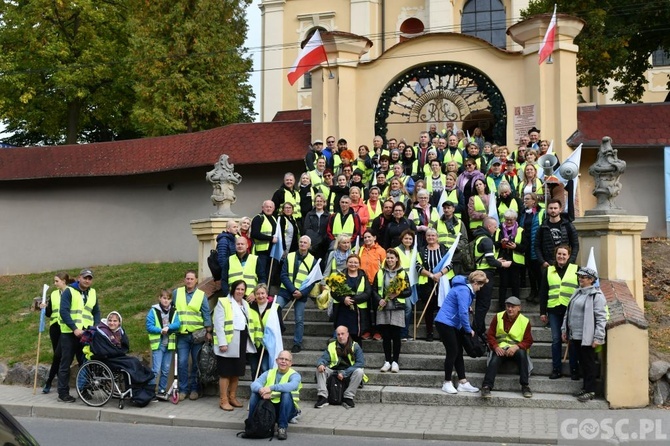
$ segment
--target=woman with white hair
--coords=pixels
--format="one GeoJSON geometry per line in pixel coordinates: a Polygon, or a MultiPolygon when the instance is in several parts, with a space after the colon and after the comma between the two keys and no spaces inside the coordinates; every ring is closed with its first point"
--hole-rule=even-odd
{"type": "Polygon", "coordinates": [[[510,268],[502,268],[498,270],[500,279],[499,288],[499,302],[498,307],[500,312],[504,310],[508,287],[512,288],[512,296],[520,296],[520,274],[525,264],[525,254],[527,247],[527,238],[523,227],[520,227],[517,220],[518,216],[517,212],[513,209],[507,209],[504,214],[500,230],[497,233],[497,238],[496,242],[500,244],[499,258],[512,261],[510,268]]]}

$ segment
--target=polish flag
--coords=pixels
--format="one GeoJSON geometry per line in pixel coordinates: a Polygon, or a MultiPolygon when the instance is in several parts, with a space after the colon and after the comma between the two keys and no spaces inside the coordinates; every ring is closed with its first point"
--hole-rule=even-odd
{"type": "Polygon", "coordinates": [[[290,85],[293,85],[302,76],[313,68],[327,61],[326,51],[318,29],[313,35],[305,46],[300,52],[296,60],[290,70],[287,76],[290,85]]]}
{"type": "Polygon", "coordinates": [[[550,23],[543,40],[538,51],[539,55],[539,64],[541,65],[546,59],[550,57],[554,49],[555,38],[556,34],[556,24],[557,20],[556,15],[556,4],[554,10],[550,23]]]}

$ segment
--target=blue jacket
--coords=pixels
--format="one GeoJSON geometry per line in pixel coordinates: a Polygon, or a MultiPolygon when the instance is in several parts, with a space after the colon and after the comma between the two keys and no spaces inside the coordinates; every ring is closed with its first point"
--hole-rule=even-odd
{"type": "Polygon", "coordinates": [[[457,329],[463,329],[468,333],[473,330],[470,325],[469,314],[469,308],[474,297],[474,293],[471,287],[468,285],[466,276],[458,275],[453,278],[452,283],[452,287],[448,293],[434,321],[439,322],[457,329]]]}
{"type": "Polygon", "coordinates": [[[222,279],[221,283],[227,283],[227,278],[229,262],[228,258],[236,253],[235,243],[236,239],[234,234],[225,231],[218,235],[216,240],[217,244],[218,262],[222,270],[222,279]],[[223,279],[225,275],[225,282],[223,279]]]}
{"type": "MultiPolygon", "coordinates": [[[[145,321],[145,326],[148,333],[153,334],[161,334],[161,328],[156,327],[156,310],[160,311],[160,304],[154,304],[151,308],[147,314],[145,321]]],[[[169,330],[168,334],[177,333],[181,326],[179,315],[176,311],[174,305],[171,305],[170,312],[169,312],[171,320],[174,313],[174,321],[168,326],[169,330]]]]}

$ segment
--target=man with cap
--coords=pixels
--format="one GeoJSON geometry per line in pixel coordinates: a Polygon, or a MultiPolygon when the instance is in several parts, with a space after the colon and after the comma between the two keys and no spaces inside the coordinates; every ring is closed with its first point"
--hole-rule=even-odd
{"type": "Polygon", "coordinates": [[[562,325],[562,342],[569,342],[569,348],[579,353],[579,363],[582,370],[584,382],[583,389],[574,394],[580,402],[587,402],[595,397],[598,368],[596,358],[596,349],[605,344],[606,326],[608,315],[606,300],[600,288],[595,286],[598,276],[594,268],[582,267],[577,272],[579,287],[571,296],[562,325]]]}
{"type": "Polygon", "coordinates": [[[59,314],[59,320],[61,331],[59,346],[61,350],[61,360],[58,375],[58,401],[72,403],[76,399],[69,394],[70,368],[73,358],[76,357],[80,366],[83,362],[82,346],[80,339],[85,330],[100,323],[100,313],[95,289],[91,287],[93,279],[93,270],[85,268],[80,271],[78,280],[64,290],[61,295],[59,314]]]}
{"type": "Polygon", "coordinates": [[[305,163],[307,172],[313,171],[316,167],[316,160],[322,156],[323,145],[323,141],[320,139],[315,139],[305,157],[305,163]]]}
{"type": "Polygon", "coordinates": [[[495,157],[492,161],[489,171],[486,177],[486,181],[490,191],[498,196],[498,187],[500,183],[504,178],[504,174],[502,170],[502,162],[499,157],[495,157]]]}
{"type": "Polygon", "coordinates": [[[461,236],[453,260],[454,267],[450,273],[450,279],[453,274],[459,274],[464,272],[460,268],[462,251],[466,246],[468,242],[467,231],[462,221],[455,216],[456,204],[449,200],[442,203],[442,214],[437,223],[436,228],[438,235],[438,242],[445,245],[449,250],[460,233],[461,236]]]}
{"type": "Polygon", "coordinates": [[[486,335],[488,344],[491,350],[490,356],[481,390],[481,397],[490,398],[499,366],[504,360],[512,360],[516,362],[519,368],[521,390],[523,397],[530,399],[533,395],[529,385],[529,376],[531,369],[531,365],[528,352],[533,343],[530,320],[521,313],[521,302],[519,298],[512,296],[505,301],[505,311],[499,312],[492,320],[486,335]]]}

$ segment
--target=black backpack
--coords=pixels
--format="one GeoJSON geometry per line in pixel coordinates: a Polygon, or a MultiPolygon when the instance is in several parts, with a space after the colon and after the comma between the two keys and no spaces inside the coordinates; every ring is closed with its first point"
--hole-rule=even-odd
{"type": "Polygon", "coordinates": [[[219,379],[216,356],[213,350],[213,347],[211,343],[206,342],[202,347],[198,355],[198,381],[203,386],[218,383],[219,379]]]}
{"type": "Polygon", "coordinates": [[[255,439],[266,438],[272,438],[274,434],[274,426],[276,422],[276,414],[274,405],[270,400],[262,399],[257,405],[253,413],[245,421],[245,431],[237,434],[243,438],[251,438],[255,439]]]}
{"type": "Polygon", "coordinates": [[[345,389],[348,385],[348,378],[341,381],[338,378],[338,372],[334,372],[329,376],[327,381],[328,397],[328,403],[331,405],[341,405],[345,389]]]}
{"type": "Polygon", "coordinates": [[[210,250],[210,254],[207,259],[207,263],[213,278],[216,281],[221,280],[222,272],[221,266],[218,261],[218,251],[214,249],[210,250]]]}
{"type": "Polygon", "coordinates": [[[485,342],[480,335],[476,334],[473,336],[469,333],[463,330],[461,331],[462,337],[462,342],[463,348],[468,356],[472,358],[479,358],[485,355],[487,351],[487,346],[485,342]]]}

